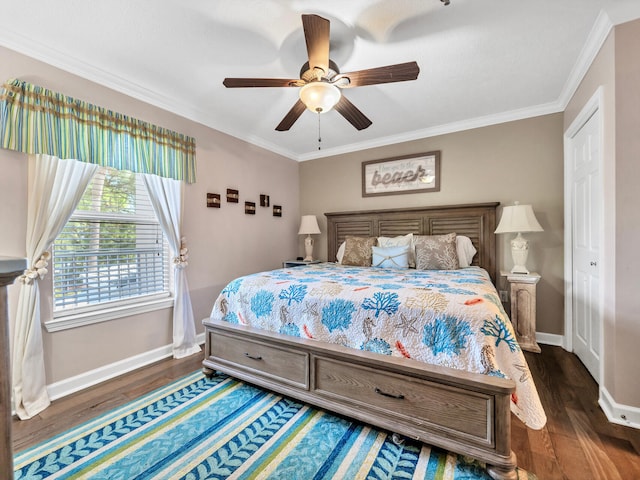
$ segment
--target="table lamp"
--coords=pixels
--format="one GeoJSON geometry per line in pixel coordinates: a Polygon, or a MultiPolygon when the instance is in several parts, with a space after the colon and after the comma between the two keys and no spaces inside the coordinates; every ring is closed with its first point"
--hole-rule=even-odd
{"type": "Polygon", "coordinates": [[[311,237],[312,234],[319,234],[321,233],[318,225],[316,215],[302,215],[301,222],[298,234],[301,235],[306,234],[307,236],[305,239],[305,257],[302,261],[313,261],[313,240],[311,237]]]}
{"type": "Polygon", "coordinates": [[[541,232],[543,229],[538,222],[530,205],[520,205],[518,201],[512,206],[507,206],[503,208],[502,216],[498,225],[495,231],[496,234],[503,233],[517,233],[517,236],[511,240],[511,245],[512,257],[514,264],[511,273],[518,274],[529,274],[530,272],[526,267],[526,263],[528,255],[528,241],[522,236],[522,232],[541,232]]]}

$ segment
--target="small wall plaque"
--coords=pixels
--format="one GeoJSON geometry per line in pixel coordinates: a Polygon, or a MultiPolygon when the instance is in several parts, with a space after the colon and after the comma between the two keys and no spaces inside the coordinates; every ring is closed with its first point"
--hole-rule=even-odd
{"type": "Polygon", "coordinates": [[[281,217],[282,215],[282,206],[278,205],[274,205],[273,208],[273,216],[277,217],[281,217]]]}
{"type": "Polygon", "coordinates": [[[255,202],[245,202],[245,214],[250,214],[254,215],[256,212],[256,206],[255,202]]]}
{"type": "Polygon", "coordinates": [[[219,208],[221,207],[221,203],[220,194],[212,193],[207,193],[207,207],[219,208]]]}
{"type": "Polygon", "coordinates": [[[263,207],[268,207],[270,204],[270,199],[269,195],[263,194],[261,194],[260,197],[260,206],[263,207]]]}
{"type": "Polygon", "coordinates": [[[227,193],[226,195],[228,204],[229,203],[239,203],[239,191],[234,189],[227,189],[227,193]]]}

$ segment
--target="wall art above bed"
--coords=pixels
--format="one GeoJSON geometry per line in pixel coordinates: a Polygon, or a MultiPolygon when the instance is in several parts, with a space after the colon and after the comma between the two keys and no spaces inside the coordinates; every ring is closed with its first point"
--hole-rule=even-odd
{"type": "Polygon", "coordinates": [[[440,191],[440,151],[429,152],[395,157],[387,159],[362,162],[362,197],[399,194],[434,192],[440,191]]]}

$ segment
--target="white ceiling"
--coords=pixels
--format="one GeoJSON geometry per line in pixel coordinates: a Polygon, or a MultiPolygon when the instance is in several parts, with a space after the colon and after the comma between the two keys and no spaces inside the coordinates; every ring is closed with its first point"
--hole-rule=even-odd
{"type": "Polygon", "coordinates": [[[436,0],[30,0],[16,1],[2,0],[0,23],[0,44],[252,143],[300,161],[562,110],[612,25],[640,17],[640,0],[451,0],[449,7],[436,0]],[[318,115],[306,111],[288,132],[276,132],[275,128],[297,99],[297,88],[256,88],[226,89],[222,84],[224,77],[259,77],[296,78],[307,57],[301,21],[302,13],[315,13],[331,20],[331,57],[344,72],[416,60],[421,71],[416,81],[353,88],[342,91],[374,124],[359,132],[334,110],[320,116],[322,150],[318,150],[318,115]]]}

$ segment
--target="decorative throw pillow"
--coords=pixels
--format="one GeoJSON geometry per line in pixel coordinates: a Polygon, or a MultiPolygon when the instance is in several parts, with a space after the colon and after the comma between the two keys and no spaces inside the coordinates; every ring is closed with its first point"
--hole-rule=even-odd
{"type": "Polygon", "coordinates": [[[413,238],[413,233],[411,233],[406,235],[393,237],[378,237],[378,247],[390,247],[403,246],[405,245],[409,247],[408,257],[409,265],[410,267],[414,268],[415,266],[413,238]]]}
{"type": "Polygon", "coordinates": [[[456,238],[457,251],[460,269],[461,268],[469,267],[471,265],[473,258],[477,252],[477,251],[473,245],[471,240],[469,237],[458,235],[456,238]]]}
{"type": "Polygon", "coordinates": [[[408,268],[409,264],[409,245],[403,245],[405,246],[385,247],[372,246],[372,267],[395,268],[408,268]]]}
{"type": "Polygon", "coordinates": [[[345,242],[345,251],[342,260],[342,265],[359,266],[371,266],[372,254],[372,247],[377,244],[377,237],[361,237],[347,236],[345,242]]]}
{"type": "Polygon", "coordinates": [[[456,243],[456,233],[451,234],[426,236],[415,236],[414,241],[416,252],[416,268],[423,270],[433,270],[437,269],[444,270],[451,270],[459,268],[459,264],[456,243]]]}

